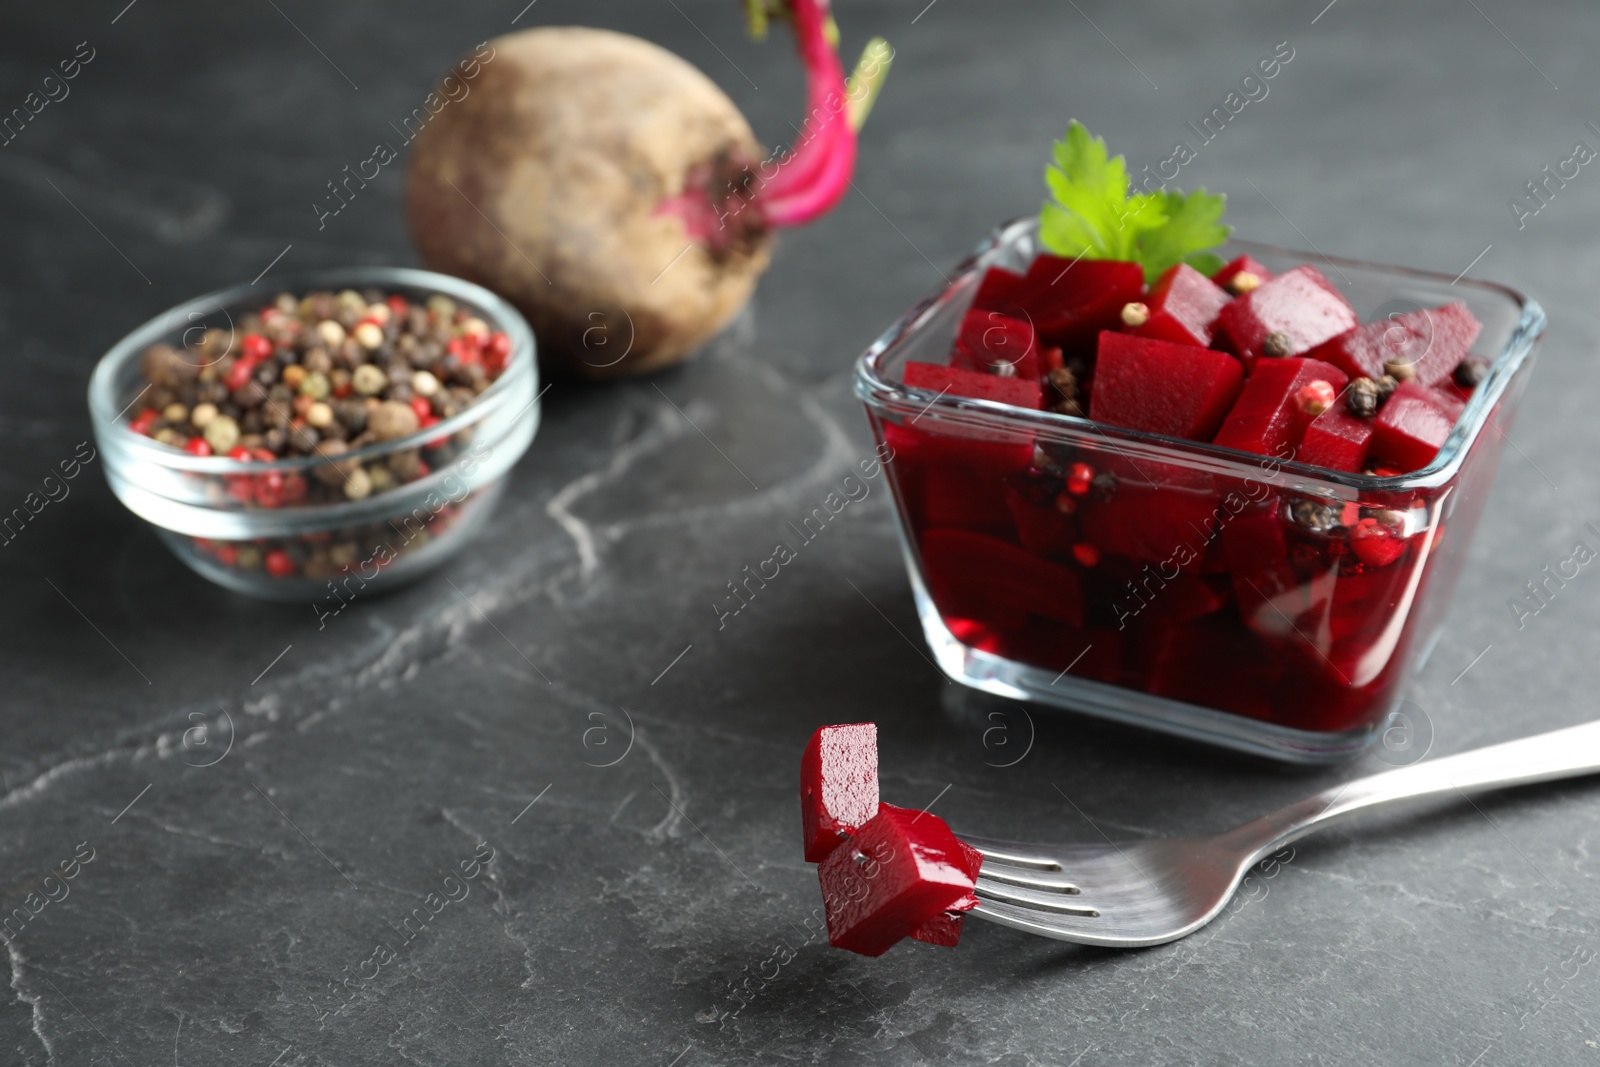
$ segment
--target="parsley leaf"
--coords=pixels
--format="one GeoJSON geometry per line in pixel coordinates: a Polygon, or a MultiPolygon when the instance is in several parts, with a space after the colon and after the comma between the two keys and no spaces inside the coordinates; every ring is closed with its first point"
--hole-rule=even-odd
{"type": "Polygon", "coordinates": [[[1227,198],[1200,190],[1189,194],[1166,190],[1131,194],[1124,156],[1108,157],[1104,139],[1094,137],[1074,119],[1064,139],[1055,143],[1052,164],[1046,168],[1046,183],[1052,197],[1040,210],[1040,239],[1048,250],[1061,256],[1136,261],[1144,267],[1147,280],[1152,281],[1176,263],[1186,262],[1204,273],[1214,273],[1222,264],[1220,258],[1208,251],[1226,241],[1230,228],[1220,223],[1227,198]]]}

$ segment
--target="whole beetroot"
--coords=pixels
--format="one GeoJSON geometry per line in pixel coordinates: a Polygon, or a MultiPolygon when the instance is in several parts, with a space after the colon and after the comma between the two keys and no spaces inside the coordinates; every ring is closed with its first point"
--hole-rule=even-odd
{"type": "Polygon", "coordinates": [[[809,221],[829,209],[847,189],[855,158],[855,127],[887,61],[847,93],[822,0],[794,0],[788,9],[808,72],[810,109],[800,145],[782,158],[769,159],[734,103],[694,66],[656,45],[624,34],[581,27],[541,28],[495,38],[467,94],[438,111],[415,140],[405,198],[413,240],[428,266],[485,284],[515,303],[530,318],[547,364],[595,378],[646,372],[675,362],[702,345],[744,305],[768,262],[775,228],[809,221]]]}

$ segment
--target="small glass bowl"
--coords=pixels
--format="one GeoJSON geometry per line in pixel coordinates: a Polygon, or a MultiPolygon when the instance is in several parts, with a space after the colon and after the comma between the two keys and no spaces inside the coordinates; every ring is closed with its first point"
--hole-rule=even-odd
{"type": "Polygon", "coordinates": [[[1545,324],[1544,313],[1534,301],[1501,286],[1239,242],[1227,256],[1248,252],[1276,273],[1307,262],[1325,271],[1365,321],[1459,300],[1484,324],[1475,348],[1492,362],[1441,450],[1426,467],[1395,477],[1333,471],[1213,445],[904,386],[901,373],[907,360],[947,364],[955,333],[988,267],[1024,270],[1040,250],[1035,219],[997,229],[939,290],[910,310],[857,361],[854,381],[890,470],[905,558],[925,635],[942,669],[954,680],[990,693],[1055,705],[1296,762],[1329,762],[1357,756],[1380,732],[1436,640],[1545,324]]]}
{"type": "Polygon", "coordinates": [[[95,436],[113,493],[134,513],[152,524],[177,557],[206,579],[253,597],[285,601],[305,600],[332,614],[358,592],[374,591],[411,581],[444,562],[482,528],[497,504],[507,472],[532,443],[539,421],[535,340],[521,313],[486,289],[451,276],[410,268],[356,267],[285,276],[267,289],[245,284],[197,297],[150,320],[121,339],[100,361],[91,378],[88,397],[95,436]],[[139,364],[145,350],[162,341],[180,349],[207,330],[221,330],[229,352],[236,346],[235,320],[271,302],[272,293],[370,288],[419,304],[440,293],[510,338],[513,347],[501,374],[461,412],[402,438],[339,452],[336,463],[314,454],[264,462],[197,456],[152,439],[130,428],[127,417],[147,386],[139,364]],[[379,462],[414,479],[357,500],[307,505],[291,503],[281,487],[314,478],[337,480],[339,470],[379,462]]]}

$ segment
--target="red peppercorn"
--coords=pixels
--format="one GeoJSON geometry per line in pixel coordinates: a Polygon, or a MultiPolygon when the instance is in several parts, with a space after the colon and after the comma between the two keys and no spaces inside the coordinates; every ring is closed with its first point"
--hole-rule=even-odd
{"type": "Polygon", "coordinates": [[[416,415],[420,424],[426,425],[425,421],[433,417],[431,404],[427,398],[415,395],[410,401],[410,407],[416,415]]]}
{"type": "Polygon", "coordinates": [[[213,455],[213,450],[203,437],[197,436],[188,439],[183,446],[186,452],[199,457],[209,457],[213,455]]]}
{"type": "Polygon", "coordinates": [[[279,507],[283,502],[284,476],[282,472],[274,470],[265,473],[257,478],[254,488],[254,496],[257,504],[263,507],[279,507]]]}
{"type": "Polygon", "coordinates": [[[275,577],[288,577],[296,572],[296,565],[289,555],[282,549],[274,549],[265,555],[263,563],[268,573],[275,577]]]}
{"type": "Polygon", "coordinates": [[[1330,382],[1318,379],[1310,382],[1295,392],[1294,397],[1297,407],[1301,412],[1314,416],[1320,415],[1331,407],[1338,397],[1330,382]]]}
{"type": "Polygon", "coordinates": [[[253,457],[263,462],[272,462],[277,458],[275,454],[266,448],[258,447],[250,451],[253,457]]]}
{"type": "Polygon", "coordinates": [[[1079,496],[1087,494],[1092,485],[1095,474],[1094,468],[1085,463],[1079,462],[1073,464],[1070,469],[1067,484],[1068,491],[1074,495],[1079,496]]]}
{"type": "Polygon", "coordinates": [[[220,544],[215,546],[214,554],[218,560],[226,566],[232,567],[236,565],[237,557],[237,547],[230,544],[220,544]]]}
{"type": "Polygon", "coordinates": [[[1078,543],[1072,546],[1072,552],[1076,560],[1083,566],[1087,568],[1096,566],[1099,561],[1099,552],[1093,545],[1086,543],[1078,543]]]}
{"type": "Polygon", "coordinates": [[[289,472],[283,475],[283,486],[281,497],[284,503],[298,503],[304,500],[307,492],[307,483],[304,477],[296,472],[289,472]]]}
{"type": "Polygon", "coordinates": [[[264,335],[253,333],[244,335],[241,344],[242,359],[252,362],[258,362],[271,356],[274,350],[274,344],[264,335]]]}
{"type": "Polygon", "coordinates": [[[223,376],[223,382],[230,391],[240,389],[250,382],[254,373],[255,361],[241,356],[223,376]]]}
{"type": "Polygon", "coordinates": [[[248,462],[253,458],[251,451],[248,447],[241,445],[236,446],[227,453],[227,457],[231,459],[248,462]]]}
{"type": "Polygon", "coordinates": [[[451,340],[447,347],[447,351],[463,363],[482,363],[482,350],[474,337],[465,335],[451,340]]]}
{"type": "Polygon", "coordinates": [[[151,407],[142,410],[129,424],[131,429],[136,433],[148,435],[152,427],[160,418],[160,413],[151,407]]]}
{"type": "Polygon", "coordinates": [[[395,316],[403,316],[409,311],[409,304],[404,298],[398,295],[389,295],[385,302],[395,316]]]}

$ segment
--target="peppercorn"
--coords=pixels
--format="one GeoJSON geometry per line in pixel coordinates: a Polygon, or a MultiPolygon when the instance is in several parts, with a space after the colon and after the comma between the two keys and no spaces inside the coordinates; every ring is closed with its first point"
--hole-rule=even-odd
{"type": "Polygon", "coordinates": [[[188,408],[181,403],[174,402],[164,406],[162,412],[162,419],[170,423],[180,424],[188,420],[190,416],[188,408]]]}
{"type": "Polygon", "coordinates": [[[1294,395],[1296,404],[1300,411],[1313,417],[1320,415],[1329,409],[1338,397],[1330,382],[1318,379],[1308,383],[1296,391],[1294,395]]]}
{"type": "Polygon", "coordinates": [[[1082,496],[1089,492],[1096,472],[1093,467],[1086,463],[1076,462],[1071,467],[1068,474],[1067,487],[1068,492],[1076,496],[1082,496]]]}
{"type": "Polygon", "coordinates": [[[1296,525],[1312,533],[1327,533],[1338,525],[1340,510],[1335,504],[1325,501],[1308,498],[1297,498],[1290,504],[1290,514],[1296,525]]]}
{"type": "Polygon", "coordinates": [[[1225,287],[1235,295],[1243,295],[1253,291],[1261,286],[1262,280],[1260,276],[1254,272],[1241,270],[1233,276],[1225,287]]]}
{"type": "Polygon", "coordinates": [[[419,453],[415,450],[408,450],[395,453],[387,458],[387,467],[403,481],[413,480],[419,475],[421,462],[419,453]]]}
{"type": "Polygon", "coordinates": [[[1486,360],[1476,357],[1466,357],[1454,368],[1453,379],[1457,385],[1465,389],[1472,389],[1479,385],[1488,374],[1488,364],[1486,360]]]}
{"type": "Polygon", "coordinates": [[[326,348],[314,347],[306,351],[301,363],[307,372],[318,372],[326,374],[333,369],[333,360],[326,348]]]}
{"type": "Polygon", "coordinates": [[[328,348],[336,348],[345,340],[346,332],[343,326],[330,318],[318,323],[316,327],[317,333],[328,348]]]}
{"type": "Polygon", "coordinates": [[[1353,415],[1360,418],[1372,418],[1380,407],[1379,386],[1372,378],[1360,377],[1352,380],[1345,395],[1346,408],[1353,415]]]}
{"type": "Polygon", "coordinates": [[[1381,406],[1398,388],[1399,382],[1395,377],[1389,374],[1385,374],[1377,379],[1379,405],[1381,406]]]}
{"type": "Polygon", "coordinates": [[[336,457],[347,451],[349,447],[344,441],[324,441],[319,448],[319,455],[331,461],[326,464],[313,467],[312,474],[318,481],[331,486],[338,486],[342,484],[349,473],[349,468],[354,464],[330,462],[336,457]]]}
{"type": "Polygon", "coordinates": [[[363,321],[356,326],[352,335],[361,347],[369,351],[376,350],[384,343],[384,335],[382,329],[375,323],[363,321]]]}
{"type": "Polygon", "coordinates": [[[1083,411],[1078,401],[1074,399],[1067,399],[1059,402],[1052,406],[1050,410],[1055,413],[1077,417],[1082,417],[1083,411]]]}
{"type": "Polygon", "coordinates": [[[434,323],[452,321],[456,310],[456,305],[450,297],[437,293],[430,296],[426,302],[426,308],[434,323]]]}
{"type": "Polygon", "coordinates": [[[281,383],[292,389],[298,389],[307,374],[307,368],[299,364],[294,364],[285,367],[281,374],[281,383]]]}
{"type": "Polygon", "coordinates": [[[311,404],[306,410],[305,419],[308,425],[320,430],[326,428],[334,422],[334,412],[330,405],[320,400],[311,404]]]}
{"type": "Polygon", "coordinates": [[[262,556],[261,550],[254,545],[244,544],[237,549],[236,564],[241,570],[256,570],[261,564],[262,556]]]}
{"type": "Polygon", "coordinates": [[[1287,333],[1275,330],[1268,333],[1263,340],[1261,350],[1263,356],[1271,358],[1281,358],[1289,356],[1293,350],[1293,343],[1287,333]]]}
{"type": "Polygon", "coordinates": [[[316,429],[308,425],[301,425],[291,429],[288,434],[288,444],[302,453],[308,453],[317,448],[320,437],[316,429]]]}
{"type": "Polygon", "coordinates": [[[351,380],[352,388],[358,393],[365,396],[370,396],[378,394],[388,386],[388,378],[380,368],[373,364],[367,363],[355,368],[351,380]]]}
{"type": "Polygon", "coordinates": [[[1384,368],[1388,375],[1398,382],[1410,381],[1415,379],[1416,375],[1415,369],[1410,361],[1396,359],[1392,359],[1384,363],[1384,368]]]}
{"type": "Polygon", "coordinates": [[[420,370],[412,374],[410,378],[410,385],[415,394],[422,397],[432,397],[440,390],[441,386],[437,378],[427,370],[420,370]]]}
{"type": "Polygon", "coordinates": [[[259,407],[266,399],[266,389],[258,382],[251,380],[233,390],[231,395],[233,402],[242,408],[251,409],[259,407]]]}
{"type": "Polygon", "coordinates": [[[368,409],[362,401],[352,399],[340,402],[335,409],[337,418],[347,429],[352,435],[359,434],[365,431],[369,417],[368,409]]]}
{"type": "Polygon", "coordinates": [[[1077,378],[1073,371],[1063,366],[1051,370],[1047,376],[1047,381],[1056,391],[1063,400],[1077,400],[1079,389],[1077,378]]]}
{"type": "Polygon", "coordinates": [[[374,492],[381,493],[386,492],[400,484],[394,474],[385,466],[374,464],[366,470],[374,492]]]}
{"type": "Polygon", "coordinates": [[[1120,317],[1124,325],[1130,328],[1136,328],[1142,326],[1148,321],[1150,314],[1148,306],[1140,302],[1128,302],[1121,308],[1120,317]]]}
{"type": "Polygon", "coordinates": [[[417,430],[420,422],[416,414],[407,404],[393,400],[387,400],[382,402],[369,418],[369,428],[379,440],[390,440],[405,436],[417,430]]]}
{"type": "Polygon", "coordinates": [[[315,401],[325,399],[331,391],[331,385],[327,376],[321,372],[313,371],[305,376],[299,388],[299,393],[315,401]]]}

